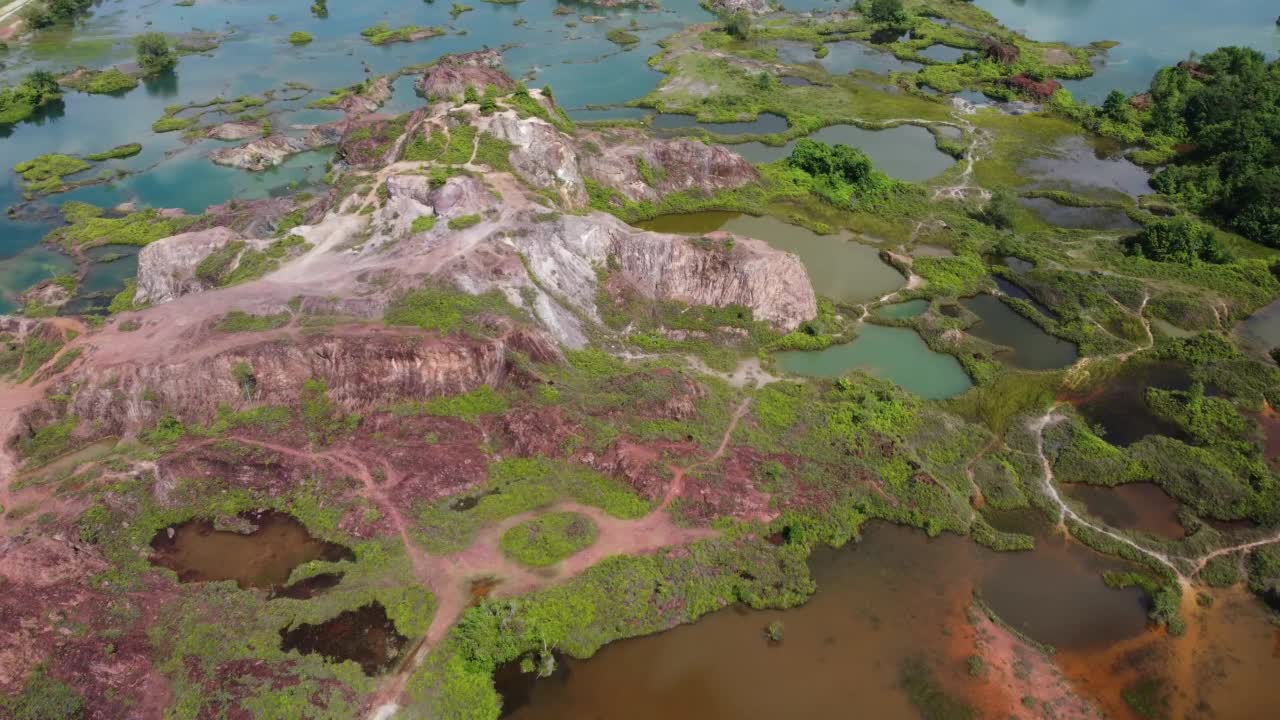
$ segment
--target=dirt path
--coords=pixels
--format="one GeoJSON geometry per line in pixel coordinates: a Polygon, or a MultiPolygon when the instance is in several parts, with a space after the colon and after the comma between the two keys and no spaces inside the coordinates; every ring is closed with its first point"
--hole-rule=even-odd
{"type": "Polygon", "coordinates": [[[398,510],[377,493],[370,498],[382,505],[400,532],[407,551],[415,558],[414,567],[419,579],[436,594],[438,605],[425,638],[402,668],[383,685],[369,703],[373,720],[384,720],[393,716],[410,677],[463,613],[470,602],[469,586],[472,580],[492,578],[500,582],[494,595],[509,596],[528,593],[572,579],[605,558],[617,555],[641,555],[715,536],[716,531],[705,528],[684,528],[676,526],[667,511],[682,489],[684,476],[692,469],[718,460],[726,450],[738,423],[749,407],[749,398],[737,407],[714,454],[683,468],[673,467],[673,479],[661,503],[645,516],[636,520],[618,519],[598,508],[565,499],[551,506],[514,515],[480,530],[467,549],[445,556],[428,555],[416,547],[398,510]],[[575,512],[589,517],[598,527],[598,538],[592,546],[558,563],[551,572],[534,571],[508,559],[500,550],[500,538],[509,529],[548,512],[575,512]]]}
{"type": "Polygon", "coordinates": [[[1280,542],[1280,531],[1270,536],[1214,550],[1197,557],[1172,556],[1146,547],[1123,535],[1088,521],[1068,505],[1059,493],[1055,483],[1051,464],[1044,451],[1044,431],[1051,426],[1067,418],[1058,414],[1056,404],[1042,416],[1029,422],[1028,427],[1036,436],[1036,453],[1042,469],[1043,488],[1046,495],[1054,504],[1059,512],[1059,525],[1065,529],[1068,519],[1127,546],[1162,565],[1171,571],[1183,587],[1184,602],[1195,593],[1189,592],[1194,578],[1212,558],[1280,542]],[[1180,567],[1191,567],[1190,572],[1184,572],[1180,567]]]}
{"type": "MultiPolygon", "coordinates": [[[[468,548],[448,555],[432,555],[420,547],[413,537],[412,524],[386,494],[402,480],[390,465],[379,463],[379,473],[372,472],[365,461],[339,450],[303,450],[262,440],[231,436],[236,441],[314,463],[334,466],[362,483],[360,495],[376,505],[399,535],[418,582],[433,591],[438,605],[425,636],[394,675],[388,678],[370,700],[371,718],[383,720],[394,715],[411,675],[442,640],[471,602],[470,585],[473,580],[491,578],[500,582],[494,595],[507,596],[529,593],[570,580],[606,558],[617,555],[641,555],[715,536],[717,532],[708,528],[685,528],[675,525],[667,510],[683,489],[683,479],[689,471],[716,461],[726,452],[737,425],[749,409],[749,398],[737,406],[714,453],[684,468],[672,467],[674,477],[661,503],[645,516],[635,520],[617,519],[599,508],[570,500],[511,516],[479,530],[468,548]],[[551,569],[533,570],[506,558],[500,547],[500,539],[507,530],[549,512],[574,512],[589,517],[598,529],[598,538],[592,546],[563,560],[551,569]]],[[[217,442],[211,439],[194,447],[217,442]]]]}

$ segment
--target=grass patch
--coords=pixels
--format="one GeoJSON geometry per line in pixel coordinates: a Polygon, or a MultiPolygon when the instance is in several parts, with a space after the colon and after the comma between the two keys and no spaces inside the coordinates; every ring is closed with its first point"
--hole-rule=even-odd
{"type": "Polygon", "coordinates": [[[422,508],[418,515],[420,526],[419,539],[430,552],[443,555],[469,547],[476,532],[485,525],[508,517],[549,505],[564,497],[600,508],[614,517],[636,519],[648,513],[652,506],[628,486],[585,467],[546,458],[530,458],[510,458],[495,462],[489,466],[489,480],[483,488],[477,490],[475,505],[465,510],[455,509],[456,499],[444,499],[422,508]]]}
{"type": "Polygon", "coordinates": [[[517,311],[496,291],[479,295],[472,295],[459,291],[433,286],[428,286],[408,293],[398,299],[389,307],[384,315],[384,322],[389,325],[412,326],[447,334],[470,326],[471,319],[480,314],[493,313],[515,316],[517,311]]]}
{"type": "Polygon", "coordinates": [[[280,328],[289,324],[291,317],[288,313],[283,313],[268,315],[251,314],[240,311],[230,311],[215,326],[215,330],[228,333],[241,332],[257,332],[280,328]]]}
{"type": "Polygon", "coordinates": [[[117,146],[105,151],[88,155],[84,157],[90,161],[99,162],[114,159],[126,158],[134,156],[140,153],[144,147],[138,143],[130,143],[117,146]]]}
{"type": "Polygon", "coordinates": [[[544,515],[511,528],[504,533],[500,540],[500,547],[508,557],[527,566],[542,567],[552,565],[588,547],[595,542],[598,535],[598,528],[587,516],[571,512],[559,512],[544,515]]]}
{"type": "Polygon", "coordinates": [[[483,220],[480,214],[469,214],[451,218],[448,222],[448,228],[451,230],[460,230],[469,228],[478,224],[483,220]]]}

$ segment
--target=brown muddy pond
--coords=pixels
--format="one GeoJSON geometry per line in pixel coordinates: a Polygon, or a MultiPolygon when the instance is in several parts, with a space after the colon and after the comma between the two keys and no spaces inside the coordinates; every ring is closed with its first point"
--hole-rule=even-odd
{"type": "Polygon", "coordinates": [[[564,718],[606,718],[610,720],[738,718],[874,718],[878,720],[918,720],[921,716],[898,685],[900,664],[908,658],[924,658],[941,684],[962,689],[969,682],[963,655],[956,655],[953,629],[966,622],[964,612],[976,590],[1007,621],[1037,639],[1063,647],[1099,648],[1146,632],[1146,612],[1140,592],[1109,590],[1101,580],[1101,572],[1126,566],[1062,539],[1041,539],[1039,549],[1028,553],[1000,554],[980,548],[967,539],[948,535],[930,539],[922,531],[872,522],[857,546],[816,552],[811,562],[819,590],[803,607],[787,611],[724,610],[668,632],[607,645],[591,660],[563,659],[558,674],[519,689],[521,707],[508,707],[509,717],[520,720],[560,720],[564,718]],[[785,636],[781,643],[768,643],[762,629],[773,620],[784,622],[785,636]]]}
{"type": "Polygon", "coordinates": [[[338,585],[343,577],[343,573],[321,573],[304,579],[282,588],[273,589],[268,599],[275,599],[279,598],[301,600],[310,599],[338,585]]]}
{"type": "Polygon", "coordinates": [[[153,550],[152,563],[175,571],[181,583],[233,580],[242,588],[266,588],[284,585],[295,567],[313,560],[336,561],[356,559],[351,550],[341,545],[314,538],[301,523],[285,513],[267,511],[241,515],[257,529],[247,534],[214,529],[212,521],[197,519],[158,532],[151,544],[153,550]]]}
{"type": "Polygon", "coordinates": [[[357,609],[345,611],[324,623],[316,624],[302,624],[292,628],[280,629],[281,649],[286,652],[295,650],[304,655],[318,653],[331,662],[353,661],[360,665],[366,675],[373,676],[387,671],[398,661],[408,645],[408,638],[400,634],[380,603],[375,602],[357,609]]]}
{"type": "Polygon", "coordinates": [[[1179,427],[1155,415],[1146,404],[1146,390],[1150,387],[1172,390],[1187,390],[1193,385],[1189,372],[1183,365],[1167,362],[1127,363],[1120,371],[1101,386],[1071,400],[1088,423],[1103,430],[1103,438],[1113,445],[1127,447],[1150,435],[1157,434],[1185,441],[1189,438],[1179,427]]]}
{"type": "Polygon", "coordinates": [[[1186,533],[1178,517],[1179,503],[1155,484],[1142,482],[1125,484],[1114,487],[1076,483],[1063,485],[1068,497],[1084,503],[1089,514],[1102,520],[1113,528],[1138,531],[1173,539],[1184,537],[1186,533]]]}

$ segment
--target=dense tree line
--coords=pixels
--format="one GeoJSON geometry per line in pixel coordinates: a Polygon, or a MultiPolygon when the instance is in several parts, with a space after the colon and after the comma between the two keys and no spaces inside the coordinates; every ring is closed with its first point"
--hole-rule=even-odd
{"type": "MultiPolygon", "coordinates": [[[[1203,214],[1250,239],[1272,246],[1280,246],[1280,61],[1267,62],[1263,54],[1248,48],[1225,47],[1196,59],[1159,70],[1150,86],[1150,106],[1142,119],[1146,136],[1163,138],[1178,150],[1170,164],[1155,175],[1153,185],[1161,192],[1179,200],[1187,208],[1203,214]]],[[[1102,112],[1125,120],[1133,110],[1128,103],[1109,98],[1102,112]]]]}

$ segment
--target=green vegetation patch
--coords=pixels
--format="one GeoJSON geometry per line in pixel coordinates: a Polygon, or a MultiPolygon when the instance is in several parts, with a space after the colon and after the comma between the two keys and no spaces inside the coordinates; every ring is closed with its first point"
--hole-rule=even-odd
{"type": "Polygon", "coordinates": [[[134,212],[121,217],[102,217],[101,210],[83,203],[66,203],[63,208],[63,214],[72,224],[53,231],[49,237],[69,249],[77,248],[84,249],[100,245],[119,244],[143,246],[160,239],[181,233],[197,220],[193,217],[164,217],[157,210],[151,209],[134,212]]]}
{"type": "Polygon", "coordinates": [[[251,314],[240,311],[230,311],[215,326],[215,330],[228,333],[241,332],[257,332],[280,328],[289,324],[291,317],[289,312],[269,315],[261,315],[251,314]]]}
{"type": "Polygon", "coordinates": [[[469,392],[434,398],[423,401],[408,401],[394,405],[390,410],[396,415],[416,415],[421,414],[462,418],[469,421],[474,421],[482,416],[504,414],[508,408],[508,403],[505,397],[497,392],[491,386],[485,385],[469,392]]]}
{"type": "Polygon", "coordinates": [[[83,717],[84,707],[84,700],[74,688],[48,675],[46,666],[40,665],[29,675],[20,691],[16,695],[0,697],[0,709],[15,720],[45,720],[60,719],[73,720],[83,717]]]}
{"type": "Polygon", "coordinates": [[[423,215],[414,219],[409,230],[413,233],[429,232],[434,228],[437,218],[433,215],[423,215]]]}
{"type": "Polygon", "coordinates": [[[443,29],[436,27],[431,27],[412,25],[407,25],[396,28],[392,28],[384,22],[361,30],[361,35],[372,45],[384,45],[399,42],[409,42],[428,38],[443,34],[443,29]]]}
{"type": "Polygon", "coordinates": [[[92,94],[111,94],[122,93],[135,88],[140,84],[138,79],[116,68],[109,68],[104,70],[81,69],[61,82],[64,87],[92,94]]]}
{"type": "Polygon", "coordinates": [[[477,214],[468,214],[451,218],[447,225],[450,230],[460,230],[472,227],[480,223],[483,219],[481,215],[477,214]]]}
{"type": "Polygon", "coordinates": [[[71,449],[71,436],[79,424],[78,417],[71,415],[57,422],[46,425],[38,429],[32,436],[24,438],[18,443],[18,451],[28,464],[36,466],[46,463],[71,449]]]}
{"type": "Polygon", "coordinates": [[[501,700],[493,685],[492,673],[500,664],[518,660],[525,671],[545,673],[555,666],[550,651],[558,650],[576,658],[588,658],[607,642],[664,630],[696,619],[736,601],[758,608],[786,608],[800,604],[816,589],[804,560],[806,550],[792,544],[776,547],[756,538],[697,542],[689,546],[687,553],[608,557],[568,583],[519,598],[486,601],[467,612],[409,682],[409,714],[420,717],[496,719],[501,714],[501,700]]]}
{"type": "Polygon", "coordinates": [[[639,36],[620,28],[612,28],[606,32],[606,38],[611,42],[624,47],[630,47],[638,44],[641,40],[639,36]]]}
{"type": "Polygon", "coordinates": [[[288,36],[287,40],[290,44],[297,45],[303,45],[311,43],[314,39],[310,34],[303,31],[294,31],[288,36]]]}
{"type": "MultiPolygon", "coordinates": [[[[401,156],[401,160],[439,162],[451,165],[462,165],[469,161],[475,148],[477,130],[472,126],[464,124],[450,128],[447,133],[435,128],[428,136],[418,132],[406,143],[401,156]]],[[[509,160],[503,165],[509,168],[509,160]]],[[[502,142],[493,137],[493,142],[502,142]]],[[[509,155],[509,145],[506,151],[509,155]]]]}
{"type": "Polygon", "coordinates": [[[16,87],[0,89],[0,126],[16,124],[29,118],[40,108],[61,99],[60,88],[56,78],[48,71],[33,71],[16,87]]]}
{"type": "Polygon", "coordinates": [[[469,546],[480,527],[508,517],[549,505],[564,497],[600,508],[614,517],[634,519],[644,516],[652,505],[640,497],[628,486],[585,467],[552,459],[536,457],[503,459],[490,465],[488,484],[476,491],[473,505],[468,509],[458,509],[457,498],[444,499],[422,508],[419,513],[418,538],[431,553],[445,554],[462,550],[469,546]]]}
{"type": "Polygon", "coordinates": [[[572,512],[557,512],[543,515],[508,529],[500,539],[501,550],[510,558],[530,567],[543,567],[552,565],[592,545],[598,536],[598,529],[593,521],[585,515],[572,512]]]}
{"type": "Polygon", "coordinates": [[[510,154],[513,147],[511,143],[500,139],[488,133],[479,133],[474,161],[484,164],[497,171],[510,171],[512,167],[510,160],[510,154]]]}
{"type": "Polygon", "coordinates": [[[128,158],[139,154],[144,147],[138,143],[130,143],[117,146],[102,152],[90,154],[84,157],[88,160],[98,162],[114,159],[128,158]]]}
{"type": "Polygon", "coordinates": [[[45,154],[17,164],[13,168],[14,172],[20,174],[26,183],[26,191],[30,193],[42,193],[55,192],[63,188],[63,176],[72,175],[88,170],[92,165],[84,160],[76,157],[60,154],[45,154]]]}
{"type": "Polygon", "coordinates": [[[436,286],[426,286],[399,297],[384,313],[384,322],[389,325],[413,326],[446,334],[460,330],[475,329],[472,322],[477,316],[487,313],[495,313],[513,317],[518,315],[516,309],[511,306],[501,294],[495,291],[479,295],[473,295],[463,292],[436,286]]]}

